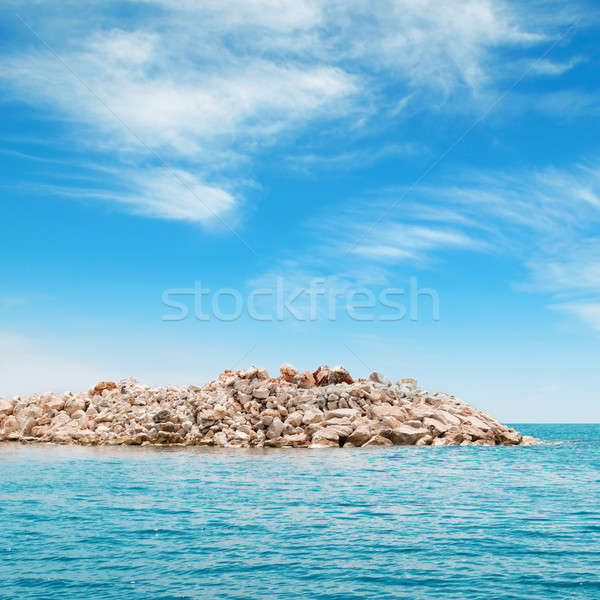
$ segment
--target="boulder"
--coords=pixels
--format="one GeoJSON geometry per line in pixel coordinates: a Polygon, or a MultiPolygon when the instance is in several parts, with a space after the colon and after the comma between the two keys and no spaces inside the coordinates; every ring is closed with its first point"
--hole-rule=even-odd
{"type": "Polygon", "coordinates": [[[394,444],[399,445],[412,445],[417,443],[422,438],[426,436],[430,436],[429,430],[425,428],[416,428],[405,425],[398,426],[392,430],[391,439],[394,444]]]}
{"type": "Polygon", "coordinates": [[[330,410],[325,413],[324,418],[326,420],[340,418],[344,418],[352,420],[360,416],[360,411],[356,409],[348,408],[340,408],[336,409],[330,410]]]}
{"type": "Polygon", "coordinates": [[[293,382],[296,375],[298,375],[298,370],[288,364],[283,363],[280,368],[281,375],[283,380],[289,382],[293,382]]]}
{"type": "Polygon", "coordinates": [[[521,443],[523,439],[520,433],[514,430],[510,429],[507,431],[501,432],[498,434],[496,434],[496,439],[498,439],[499,443],[505,445],[516,445],[521,443]]]}
{"type": "Polygon", "coordinates": [[[300,374],[296,376],[294,380],[300,388],[311,388],[315,386],[315,380],[312,373],[305,371],[300,374]]]}
{"type": "Polygon", "coordinates": [[[383,384],[385,380],[385,379],[384,375],[378,372],[373,372],[369,374],[368,380],[373,382],[383,384]]]}
{"type": "Polygon", "coordinates": [[[330,370],[328,366],[322,365],[315,370],[312,374],[316,385],[322,387],[328,385],[329,383],[330,370]]]}
{"type": "Polygon", "coordinates": [[[366,443],[372,436],[372,432],[370,427],[366,424],[362,424],[357,427],[347,438],[346,442],[348,442],[357,447],[359,447],[366,443]]]}
{"type": "Polygon", "coordinates": [[[313,407],[305,411],[302,421],[303,425],[310,425],[308,424],[318,423],[322,421],[324,416],[322,411],[320,409],[313,407]]]}
{"type": "Polygon", "coordinates": [[[288,415],[285,421],[285,424],[289,424],[293,427],[297,427],[301,425],[303,421],[304,414],[299,411],[295,411],[288,415]]]}
{"type": "Polygon", "coordinates": [[[63,397],[56,394],[53,394],[42,397],[40,401],[40,405],[43,410],[50,411],[48,410],[60,411],[64,408],[65,404],[65,400],[63,397]]]}
{"type": "Polygon", "coordinates": [[[388,403],[381,404],[376,404],[371,407],[371,412],[372,418],[376,418],[380,419],[386,416],[390,416],[402,421],[406,420],[408,415],[406,410],[400,406],[395,406],[388,403]]]}
{"type": "Polygon", "coordinates": [[[112,390],[117,389],[117,384],[112,381],[101,381],[93,388],[89,391],[90,396],[101,395],[103,391],[108,390],[112,390]]]}
{"type": "Polygon", "coordinates": [[[18,428],[18,424],[17,420],[13,415],[9,415],[4,421],[2,428],[4,435],[8,435],[16,432],[18,428]]]}
{"type": "Polygon", "coordinates": [[[272,422],[269,426],[266,433],[266,437],[269,439],[273,439],[281,436],[282,431],[283,433],[284,426],[283,422],[278,418],[280,417],[275,417],[272,422]]]}
{"type": "Polygon", "coordinates": [[[429,430],[437,435],[443,434],[450,429],[450,426],[435,418],[429,417],[425,417],[423,420],[424,427],[429,429],[429,430]]]}
{"type": "Polygon", "coordinates": [[[523,435],[521,440],[520,445],[524,446],[528,446],[538,444],[539,442],[537,439],[531,436],[525,435],[524,437],[523,435]]]}
{"type": "Polygon", "coordinates": [[[8,400],[4,398],[0,398],[0,416],[5,415],[11,415],[13,412],[13,403],[8,400]]]}
{"type": "Polygon", "coordinates": [[[334,427],[330,427],[328,428],[323,428],[316,431],[312,438],[312,444],[321,443],[325,441],[329,442],[333,442],[339,447],[339,438],[340,438],[338,430],[334,427]]]}
{"type": "Polygon", "coordinates": [[[381,446],[389,446],[393,445],[392,441],[389,439],[380,435],[375,435],[369,439],[366,443],[364,443],[362,447],[381,446]]]}
{"type": "Polygon", "coordinates": [[[420,438],[419,438],[415,444],[416,446],[420,446],[431,445],[433,439],[431,435],[426,435],[420,438]]]}
{"type": "Polygon", "coordinates": [[[329,375],[329,383],[334,385],[344,383],[351,384],[355,383],[353,379],[350,375],[348,371],[341,366],[338,365],[332,369],[329,375]]]}

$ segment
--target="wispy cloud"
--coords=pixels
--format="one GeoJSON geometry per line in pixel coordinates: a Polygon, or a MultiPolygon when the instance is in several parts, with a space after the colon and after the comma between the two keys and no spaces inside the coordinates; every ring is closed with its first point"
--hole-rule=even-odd
{"type": "Polygon", "coordinates": [[[574,302],[572,303],[566,303],[549,306],[556,310],[576,316],[578,318],[591,328],[600,334],[600,302],[596,303],[580,303],[574,302]]]}
{"type": "Polygon", "coordinates": [[[546,294],[554,307],[579,317],[588,324],[594,324],[597,313],[594,307],[600,304],[600,239],[596,233],[600,217],[600,164],[588,162],[561,169],[524,170],[505,173],[487,172],[483,173],[463,172],[449,186],[440,180],[436,186],[419,186],[406,195],[404,188],[375,190],[328,217],[321,215],[315,220],[319,236],[327,239],[326,247],[321,249],[322,254],[328,254],[338,261],[362,260],[355,268],[368,271],[372,267],[387,269],[394,264],[407,264],[417,269],[441,261],[452,261],[452,251],[485,252],[508,256],[522,264],[529,273],[527,281],[515,282],[515,287],[524,292],[546,294]]]}
{"type": "Polygon", "coordinates": [[[158,218],[196,222],[209,222],[218,216],[230,213],[237,207],[237,202],[232,194],[220,188],[206,185],[191,174],[179,169],[175,171],[164,169],[154,169],[149,172],[133,173],[130,179],[134,187],[131,193],[120,195],[119,201],[128,206],[132,212],[158,218]]]}
{"type": "Polygon", "coordinates": [[[411,143],[403,144],[386,144],[370,147],[369,146],[335,153],[311,153],[295,154],[288,157],[289,164],[296,170],[307,172],[334,170],[360,169],[368,167],[384,159],[401,158],[406,158],[427,152],[427,148],[423,144],[411,143]]]}
{"type": "Polygon", "coordinates": [[[459,230],[448,227],[441,228],[422,225],[411,225],[395,222],[385,222],[373,228],[366,226],[357,227],[356,238],[361,240],[356,244],[351,241],[347,242],[348,252],[365,258],[393,262],[424,262],[428,256],[434,251],[454,249],[483,249],[485,245],[483,241],[478,240],[459,230]]]}
{"type": "MultiPolygon", "coordinates": [[[[526,10],[503,0],[440,3],[393,0],[370,4],[357,0],[337,4],[316,0],[226,0],[219,2],[152,0],[138,4],[126,27],[101,2],[90,5],[83,20],[65,5],[43,2],[44,17],[24,3],[12,2],[34,34],[29,45],[3,52],[0,72],[6,93],[64,121],[80,148],[93,148],[142,171],[156,152],[172,167],[185,172],[192,185],[214,210],[229,211],[240,191],[217,185],[213,181],[240,178],[240,167],[264,150],[325,121],[367,128],[383,112],[392,119],[385,92],[393,89],[400,114],[409,106],[419,106],[419,110],[477,106],[481,96],[493,91],[512,68],[504,50],[516,47],[538,55],[539,45],[555,38],[573,15],[540,4],[526,10]]],[[[197,204],[195,194],[179,194],[175,199],[166,195],[180,190],[158,175],[148,178],[122,207],[155,217],[209,222],[213,218],[197,204]]],[[[304,163],[355,164],[366,157],[351,152],[334,155],[318,152],[304,158],[304,163]]],[[[390,146],[365,158],[372,162],[408,149],[390,146]]],[[[548,75],[558,75],[559,63],[543,63],[548,75]]],[[[32,34],[17,22],[21,36],[32,34]]]]}
{"type": "Polygon", "coordinates": [[[530,64],[535,73],[542,75],[555,76],[559,76],[569,71],[582,62],[581,57],[574,57],[565,61],[555,61],[547,59],[538,60],[530,64]]]}

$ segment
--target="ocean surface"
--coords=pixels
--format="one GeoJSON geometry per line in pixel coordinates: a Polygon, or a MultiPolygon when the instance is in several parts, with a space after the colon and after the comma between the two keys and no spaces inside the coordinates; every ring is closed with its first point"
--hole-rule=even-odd
{"type": "Polygon", "coordinates": [[[516,425],[520,431],[546,440],[544,445],[531,447],[397,447],[327,450],[224,450],[200,449],[96,448],[0,444],[0,598],[40,599],[302,599],[550,599],[600,599],[600,425],[516,425]]]}

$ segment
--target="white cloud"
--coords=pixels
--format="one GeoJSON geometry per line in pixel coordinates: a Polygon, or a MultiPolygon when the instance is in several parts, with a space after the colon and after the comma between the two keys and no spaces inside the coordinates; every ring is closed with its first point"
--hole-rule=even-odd
{"type": "Polygon", "coordinates": [[[434,227],[390,222],[384,219],[381,223],[377,223],[373,226],[358,226],[354,234],[348,237],[348,252],[364,258],[395,262],[423,262],[431,252],[452,249],[482,249],[484,243],[473,238],[460,231],[447,228],[442,229],[434,227]]]}
{"type": "Polygon", "coordinates": [[[125,169],[115,172],[109,168],[112,178],[110,187],[103,187],[97,177],[90,180],[95,186],[80,187],[71,185],[39,184],[20,185],[20,189],[39,194],[60,196],[80,200],[91,199],[119,206],[128,213],[153,218],[182,221],[218,227],[223,226],[231,231],[237,223],[242,200],[231,192],[217,185],[206,183],[193,174],[182,169],[158,168],[125,169]]]}
{"type": "MultiPolygon", "coordinates": [[[[239,165],[259,152],[325,120],[337,124],[337,131],[366,126],[384,111],[391,118],[385,99],[392,89],[394,97],[402,97],[400,112],[413,104],[421,110],[473,106],[512,69],[503,50],[516,47],[538,53],[537,44],[557,37],[560,27],[573,16],[541,5],[525,9],[502,0],[435,2],[431,0],[386,0],[375,4],[359,0],[337,3],[316,0],[156,0],[137,3],[135,18],[115,18],[102,2],[89,4],[85,20],[68,4],[41,2],[44,11],[36,11],[25,3],[13,3],[35,32],[56,52],[58,58],[39,41],[2,55],[0,75],[8,93],[64,120],[80,147],[98,149],[126,163],[143,165],[155,151],[166,157],[170,165],[189,174],[198,190],[215,205],[228,207],[227,191],[214,188],[213,179],[239,179],[239,165]]],[[[189,208],[172,201],[167,209],[153,198],[164,193],[163,178],[155,177],[155,190],[139,189],[144,199],[140,213],[195,221],[203,212],[188,193],[189,208]]]]}
{"type": "Polygon", "coordinates": [[[571,314],[577,317],[588,326],[600,334],[600,303],[565,303],[551,306],[551,308],[571,314]]]}
{"type": "Polygon", "coordinates": [[[133,193],[120,196],[119,201],[129,206],[132,212],[158,218],[196,222],[205,222],[213,220],[221,215],[231,212],[236,206],[236,201],[230,193],[217,187],[208,186],[197,180],[193,175],[182,170],[172,170],[163,168],[141,173],[132,173],[132,182],[135,186],[133,193]]]}
{"type": "Polygon", "coordinates": [[[65,52],[61,57],[64,64],[49,54],[35,52],[6,59],[0,72],[31,101],[41,101],[56,107],[65,115],[93,128],[105,145],[107,135],[115,146],[147,155],[147,147],[191,158],[199,156],[203,159],[225,137],[243,142],[266,141],[295,123],[327,114],[332,102],[339,102],[353,93],[356,87],[352,77],[336,67],[321,65],[303,67],[266,61],[257,56],[227,65],[211,64],[201,69],[192,64],[178,64],[163,55],[164,38],[143,33],[111,30],[95,34],[76,51],[65,52]],[[93,89],[93,94],[67,69],[66,65],[93,89]]]}
{"type": "Polygon", "coordinates": [[[413,189],[391,189],[375,190],[329,215],[319,215],[313,219],[312,227],[326,243],[319,250],[339,267],[339,260],[351,260],[354,269],[366,271],[374,267],[388,269],[390,264],[405,263],[419,269],[435,260],[452,260],[450,252],[457,250],[503,254],[519,262],[529,274],[527,281],[514,284],[521,291],[547,294],[557,306],[596,328],[596,306],[600,305],[600,239],[597,232],[600,219],[600,163],[574,164],[562,169],[524,170],[500,173],[461,173],[450,185],[418,186],[413,189]]]}
{"type": "Polygon", "coordinates": [[[532,282],[529,289],[552,293],[574,293],[583,294],[596,293],[600,294],[600,238],[591,236],[569,246],[557,242],[555,248],[545,247],[542,255],[531,259],[526,263],[532,274],[532,282]]]}
{"type": "Polygon", "coordinates": [[[556,76],[562,75],[576,66],[582,61],[579,57],[575,57],[566,61],[555,61],[547,59],[536,60],[531,63],[531,66],[535,72],[541,75],[556,76]]]}
{"type": "Polygon", "coordinates": [[[326,154],[307,153],[291,155],[287,158],[291,166],[297,170],[308,172],[325,170],[358,169],[367,167],[384,159],[403,158],[421,154],[427,151],[424,145],[410,143],[403,144],[386,144],[373,147],[362,147],[358,149],[326,154]]]}

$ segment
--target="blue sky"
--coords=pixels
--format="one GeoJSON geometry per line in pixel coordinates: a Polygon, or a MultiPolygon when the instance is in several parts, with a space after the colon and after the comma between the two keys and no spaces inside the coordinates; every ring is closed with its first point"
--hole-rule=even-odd
{"type": "Polygon", "coordinates": [[[591,2],[480,2],[268,0],[81,2],[9,2],[0,9],[1,186],[0,395],[86,388],[96,381],[133,375],[150,384],[203,382],[225,368],[259,364],[275,372],[284,360],[302,368],[341,363],[359,377],[376,368],[393,379],[414,375],[428,389],[452,392],[507,421],[600,421],[600,146],[599,9],[591,2]],[[368,310],[371,320],[350,319],[340,299],[332,321],[321,299],[317,319],[258,321],[244,313],[234,321],[165,320],[164,290],[193,287],[196,281],[211,290],[234,288],[245,302],[252,291],[281,285],[287,295],[318,281],[329,291],[408,289],[412,278],[439,296],[440,320],[432,320],[430,298],[420,297],[418,320],[381,321],[386,309],[379,304],[368,310]]]}

